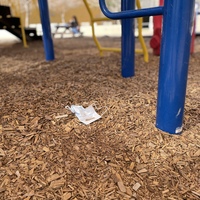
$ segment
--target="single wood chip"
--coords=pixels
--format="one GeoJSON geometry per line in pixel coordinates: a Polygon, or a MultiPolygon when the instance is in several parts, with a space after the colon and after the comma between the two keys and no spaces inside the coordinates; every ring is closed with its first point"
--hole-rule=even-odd
{"type": "Polygon", "coordinates": [[[169,192],[169,189],[162,191],[163,195],[164,194],[169,192]]]}
{"type": "Polygon", "coordinates": [[[113,176],[113,178],[115,183],[122,182],[123,182],[121,177],[118,173],[114,173],[113,176]]]}
{"type": "Polygon", "coordinates": [[[140,183],[136,183],[133,187],[133,188],[136,192],[141,186],[141,184],[140,183]]]}
{"type": "Polygon", "coordinates": [[[126,191],[126,189],[123,183],[124,182],[119,181],[121,182],[117,182],[117,184],[121,192],[125,193],[126,191]]]}
{"type": "Polygon", "coordinates": [[[132,192],[130,188],[128,186],[126,189],[126,193],[131,196],[132,196],[133,193],[132,192]]]}
{"type": "Polygon", "coordinates": [[[132,161],[129,167],[130,170],[133,170],[135,165],[134,161],[133,163],[132,161]]]}
{"type": "Polygon", "coordinates": [[[57,119],[68,117],[68,115],[66,113],[65,115],[61,115],[54,117],[57,119]]]}
{"type": "Polygon", "coordinates": [[[200,193],[196,192],[197,191],[192,191],[192,193],[199,197],[200,197],[200,193]]]}
{"type": "Polygon", "coordinates": [[[72,131],[73,127],[70,127],[66,125],[67,126],[64,126],[65,131],[68,133],[72,131]]]}
{"type": "Polygon", "coordinates": [[[48,147],[43,147],[43,151],[48,152],[50,151],[48,147]]]}
{"type": "Polygon", "coordinates": [[[51,182],[61,177],[60,176],[59,174],[54,174],[49,177],[47,179],[48,182],[51,182]]]}
{"type": "Polygon", "coordinates": [[[65,180],[64,179],[60,179],[58,180],[52,181],[50,185],[50,188],[57,189],[63,186],[64,186],[65,182],[65,180]]]}
{"type": "Polygon", "coordinates": [[[71,198],[72,194],[70,193],[64,193],[62,196],[62,200],[69,200],[71,198]]]}
{"type": "Polygon", "coordinates": [[[21,176],[19,171],[17,170],[15,173],[18,178],[20,178],[20,176],[21,176]]]}
{"type": "Polygon", "coordinates": [[[5,154],[4,150],[0,148],[0,156],[4,157],[5,155],[5,154]]]}
{"type": "Polygon", "coordinates": [[[144,169],[139,170],[137,173],[146,173],[147,171],[148,170],[144,168],[144,169]]]}

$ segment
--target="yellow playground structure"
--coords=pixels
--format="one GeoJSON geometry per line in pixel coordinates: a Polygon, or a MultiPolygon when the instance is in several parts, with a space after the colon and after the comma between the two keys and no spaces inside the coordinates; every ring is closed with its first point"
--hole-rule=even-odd
{"type": "Polygon", "coordinates": [[[18,15],[18,17],[14,16],[12,16],[11,11],[11,7],[16,6],[11,2],[5,1],[1,1],[0,4],[0,29],[3,29],[8,31],[14,35],[19,38],[23,41],[24,47],[27,47],[27,41],[25,29],[23,25],[21,17],[19,13],[17,13],[18,15]]]}
{"type": "MultiPolygon", "coordinates": [[[[119,48],[115,48],[109,47],[111,48],[106,47],[102,47],[95,34],[95,28],[94,23],[97,22],[104,21],[108,21],[112,20],[105,17],[100,18],[96,18],[94,17],[89,5],[88,1],[87,0],[83,0],[84,3],[88,12],[90,17],[90,21],[92,29],[92,33],[93,39],[100,53],[101,56],[104,51],[120,52],[122,50],[119,48]]],[[[142,24],[143,20],[141,16],[140,18],[136,19],[138,20],[138,35],[139,39],[142,49],[135,49],[135,53],[142,53],[144,56],[144,61],[147,62],[148,62],[149,58],[149,56],[146,45],[144,41],[144,39],[142,35],[142,24]]],[[[140,0],[136,0],[136,5],[138,9],[142,9],[141,8],[140,0]]]]}

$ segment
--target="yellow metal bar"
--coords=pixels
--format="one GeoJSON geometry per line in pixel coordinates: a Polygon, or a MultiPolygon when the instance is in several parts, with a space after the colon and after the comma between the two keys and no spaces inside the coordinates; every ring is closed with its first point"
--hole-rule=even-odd
{"type": "MultiPolygon", "coordinates": [[[[112,48],[106,47],[102,47],[101,50],[104,51],[108,51],[117,52],[121,52],[121,48],[112,48]]],[[[143,50],[141,49],[135,49],[135,52],[138,53],[143,54],[143,50]]]]}
{"type": "Polygon", "coordinates": [[[104,51],[117,52],[121,52],[121,49],[119,48],[112,48],[106,47],[102,47],[101,50],[104,51]]]}
{"type": "Polygon", "coordinates": [[[27,43],[26,36],[25,32],[24,27],[21,22],[21,18],[20,21],[21,27],[20,25],[22,35],[22,39],[24,47],[27,48],[28,47],[27,43]]]}
{"type": "Polygon", "coordinates": [[[18,0],[18,6],[17,4],[19,11],[18,9],[19,14],[20,18],[19,16],[20,20],[20,24],[22,25],[20,25],[22,36],[23,45],[26,49],[28,47],[26,37],[25,31],[22,18],[21,11],[20,3],[18,0]]]}
{"type": "Polygon", "coordinates": [[[143,52],[144,54],[143,49],[135,49],[136,54],[137,53],[139,53],[143,54],[143,52]]]}
{"type": "MultiPolygon", "coordinates": [[[[141,44],[144,56],[144,61],[147,62],[149,61],[149,56],[146,45],[145,44],[144,39],[142,35],[142,24],[143,20],[141,17],[137,19],[138,21],[138,34],[139,40],[141,44]]],[[[138,9],[142,9],[141,8],[140,0],[136,0],[136,4],[138,9]]]]}
{"type": "Polygon", "coordinates": [[[102,47],[101,46],[95,34],[94,21],[95,23],[94,18],[88,3],[87,0],[83,0],[84,3],[89,14],[91,23],[92,31],[92,36],[95,43],[100,53],[101,56],[103,53],[102,47]]]}
{"type": "Polygon", "coordinates": [[[104,21],[111,21],[111,19],[107,18],[93,18],[92,20],[93,22],[104,21]]]}
{"type": "Polygon", "coordinates": [[[97,38],[95,34],[94,22],[93,24],[93,21],[91,25],[92,29],[92,36],[95,43],[100,53],[101,56],[103,54],[102,49],[102,47],[97,38]]]}

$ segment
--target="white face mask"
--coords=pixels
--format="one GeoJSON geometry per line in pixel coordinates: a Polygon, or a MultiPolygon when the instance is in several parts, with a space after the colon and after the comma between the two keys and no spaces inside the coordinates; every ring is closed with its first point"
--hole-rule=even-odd
{"type": "Polygon", "coordinates": [[[97,114],[92,105],[91,105],[86,108],[81,107],[83,106],[73,105],[71,107],[67,106],[65,108],[70,110],[73,114],[74,113],[79,120],[86,125],[87,125],[101,118],[102,117],[98,114],[97,114]]]}

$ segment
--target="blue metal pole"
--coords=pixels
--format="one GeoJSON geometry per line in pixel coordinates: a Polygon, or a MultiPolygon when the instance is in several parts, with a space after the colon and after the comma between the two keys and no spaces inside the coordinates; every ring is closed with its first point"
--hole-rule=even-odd
{"type": "MultiPolygon", "coordinates": [[[[122,30],[121,47],[122,65],[121,69],[122,68],[121,72],[123,77],[130,77],[134,76],[134,70],[135,50],[135,46],[134,27],[134,19],[130,18],[131,19],[122,19],[122,30]]],[[[134,10],[135,8],[135,0],[122,0],[121,3],[121,9],[122,11],[129,10],[134,10]]]]}
{"type": "Polygon", "coordinates": [[[51,32],[50,21],[48,7],[48,1],[46,0],[38,0],[39,8],[40,12],[40,16],[42,25],[43,36],[43,40],[45,55],[46,60],[49,61],[54,60],[54,50],[52,36],[51,32]]]}
{"type": "Polygon", "coordinates": [[[188,70],[189,61],[190,53],[190,46],[192,30],[194,11],[195,0],[165,0],[164,6],[163,23],[163,32],[161,48],[161,53],[159,74],[158,91],[157,116],[156,122],[156,126],[160,129],[166,132],[173,134],[180,134],[182,131],[182,129],[184,110],[188,70]]]}

